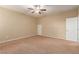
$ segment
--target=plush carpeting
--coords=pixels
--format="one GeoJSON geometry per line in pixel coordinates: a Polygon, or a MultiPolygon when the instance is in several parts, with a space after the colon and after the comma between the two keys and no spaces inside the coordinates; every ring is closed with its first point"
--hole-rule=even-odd
{"type": "Polygon", "coordinates": [[[26,54],[30,53],[29,54],[31,53],[34,54],[32,53],[36,54],[36,53],[40,54],[41,52],[41,54],[46,53],[44,54],[48,54],[52,53],[50,54],[55,53],[79,53],[79,43],[77,42],[69,41],[61,39],[49,38],[50,37],[38,36],[33,36],[33,37],[21,39],[8,42],[0,44],[0,53],[5,53],[3,54],[8,53],[14,54],[12,53],[16,54],[15,53],[19,54],[23,53],[21,54],[26,54]]]}

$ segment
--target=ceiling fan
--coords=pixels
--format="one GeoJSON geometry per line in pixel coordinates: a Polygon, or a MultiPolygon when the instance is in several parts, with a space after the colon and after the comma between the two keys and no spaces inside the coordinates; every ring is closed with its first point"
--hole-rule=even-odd
{"type": "Polygon", "coordinates": [[[41,14],[45,11],[47,10],[40,7],[42,6],[38,5],[33,5],[33,8],[27,8],[32,11],[30,12],[32,13],[36,13],[41,14]]]}

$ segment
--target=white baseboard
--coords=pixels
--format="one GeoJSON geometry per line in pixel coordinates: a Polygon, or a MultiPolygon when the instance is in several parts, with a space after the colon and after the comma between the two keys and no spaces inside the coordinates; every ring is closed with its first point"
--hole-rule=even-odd
{"type": "Polygon", "coordinates": [[[17,40],[25,38],[28,38],[36,35],[31,35],[29,36],[24,36],[11,39],[5,40],[6,41],[1,41],[0,44],[3,43],[5,43],[11,41],[17,40]]]}
{"type": "Polygon", "coordinates": [[[65,40],[67,39],[57,37],[53,37],[48,35],[40,35],[40,36],[51,37],[49,38],[61,39],[65,40]]]}

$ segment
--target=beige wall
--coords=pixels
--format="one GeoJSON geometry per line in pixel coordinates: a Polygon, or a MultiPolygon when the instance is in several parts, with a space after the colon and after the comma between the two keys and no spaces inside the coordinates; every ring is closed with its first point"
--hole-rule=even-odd
{"type": "Polygon", "coordinates": [[[27,37],[36,35],[36,20],[33,18],[20,13],[12,11],[6,9],[0,8],[0,42],[1,42],[13,39],[14,38],[22,37],[26,36],[27,37]]]}
{"type": "Polygon", "coordinates": [[[66,18],[69,17],[73,17],[77,16],[77,9],[73,10],[72,10],[61,13],[53,15],[47,16],[48,17],[44,17],[40,19],[39,20],[39,24],[43,25],[42,26],[42,34],[43,36],[47,36],[55,38],[65,39],[66,34],[65,36],[66,30],[65,31],[66,27],[66,18]]]}

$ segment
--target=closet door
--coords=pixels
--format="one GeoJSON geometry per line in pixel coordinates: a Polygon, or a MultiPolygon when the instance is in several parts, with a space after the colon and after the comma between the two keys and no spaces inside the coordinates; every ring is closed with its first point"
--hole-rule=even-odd
{"type": "Polygon", "coordinates": [[[42,35],[42,26],[43,25],[39,24],[37,26],[37,35],[42,35]]]}
{"type": "Polygon", "coordinates": [[[67,18],[66,21],[66,39],[68,40],[77,41],[77,17],[73,17],[71,18],[67,18]]]}

